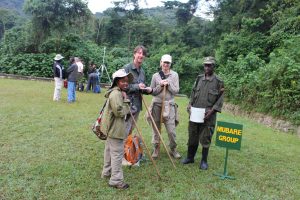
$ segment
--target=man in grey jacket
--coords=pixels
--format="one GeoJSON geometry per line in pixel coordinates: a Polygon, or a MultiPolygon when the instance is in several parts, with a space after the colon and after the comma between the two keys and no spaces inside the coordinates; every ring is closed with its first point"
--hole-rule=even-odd
{"type": "MultiPolygon", "coordinates": [[[[152,91],[151,87],[146,87],[145,82],[145,73],[142,67],[142,64],[147,53],[147,51],[145,47],[141,45],[139,45],[134,49],[133,54],[133,62],[128,64],[124,66],[125,71],[132,74],[134,78],[133,79],[127,90],[127,94],[130,100],[132,105],[135,109],[133,115],[136,121],[138,120],[139,114],[142,109],[142,99],[141,94],[150,94],[152,91]]],[[[126,121],[126,133],[127,135],[132,132],[132,131],[134,127],[133,120],[130,116],[126,121]]]]}
{"type": "Polygon", "coordinates": [[[79,75],[78,68],[77,63],[76,65],[75,59],[76,58],[72,57],[70,59],[70,65],[68,69],[67,68],[68,79],[67,77],[68,83],[68,103],[72,103],[75,102],[76,98],[76,94],[75,92],[76,88],[76,84],[78,80],[79,75]]]}

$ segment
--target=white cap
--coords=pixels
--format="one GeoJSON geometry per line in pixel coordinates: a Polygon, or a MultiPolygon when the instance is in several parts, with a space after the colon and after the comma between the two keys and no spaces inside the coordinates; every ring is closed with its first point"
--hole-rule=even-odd
{"type": "Polygon", "coordinates": [[[167,62],[172,63],[172,57],[168,54],[166,54],[162,56],[161,59],[162,62],[167,62]]]}
{"type": "Polygon", "coordinates": [[[61,54],[57,54],[54,59],[55,60],[57,61],[63,59],[64,58],[61,54]]]}

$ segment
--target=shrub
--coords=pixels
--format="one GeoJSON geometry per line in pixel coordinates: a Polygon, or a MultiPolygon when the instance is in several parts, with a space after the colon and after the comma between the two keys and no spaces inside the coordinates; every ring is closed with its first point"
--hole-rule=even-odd
{"type": "Polygon", "coordinates": [[[53,63],[53,59],[55,56],[55,54],[21,54],[13,55],[9,54],[1,57],[0,62],[1,69],[0,69],[2,73],[14,74],[30,76],[47,77],[51,77],[53,76],[52,67],[53,63]]]}

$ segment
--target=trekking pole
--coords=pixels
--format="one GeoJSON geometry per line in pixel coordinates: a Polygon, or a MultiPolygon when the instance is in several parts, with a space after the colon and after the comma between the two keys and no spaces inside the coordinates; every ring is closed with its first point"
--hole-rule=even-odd
{"type": "Polygon", "coordinates": [[[160,123],[160,133],[161,131],[161,126],[163,121],[163,117],[164,105],[166,90],[166,86],[164,84],[163,92],[162,103],[161,107],[162,106],[161,110],[160,123]]]}
{"type": "Polygon", "coordinates": [[[145,101],[143,97],[143,95],[141,95],[142,99],[143,102],[146,108],[147,112],[151,119],[153,125],[156,131],[157,131],[161,141],[168,155],[168,157],[169,157],[172,164],[175,169],[176,169],[176,167],[168,151],[166,146],[160,133],[151,114],[145,101]]]}
{"type": "MultiPolygon", "coordinates": [[[[161,134],[163,118],[164,105],[166,90],[166,86],[164,85],[163,91],[163,95],[161,107],[160,123],[159,132],[161,134]]],[[[160,150],[160,143],[159,141],[158,147],[160,150]]]]}
{"type": "MultiPolygon", "coordinates": [[[[131,116],[137,131],[144,145],[151,160],[156,170],[157,174],[160,180],[161,178],[160,174],[158,170],[155,162],[151,156],[150,152],[146,144],[140,131],[138,127],[135,119],[131,111],[130,112],[130,114],[131,116]]],[[[130,110],[130,108],[128,109],[130,110]]]]}

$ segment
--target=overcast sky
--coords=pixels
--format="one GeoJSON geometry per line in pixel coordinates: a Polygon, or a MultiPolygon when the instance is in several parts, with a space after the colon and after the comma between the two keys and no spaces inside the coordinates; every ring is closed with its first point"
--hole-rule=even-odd
{"type": "MultiPolygon", "coordinates": [[[[102,12],[108,8],[111,7],[113,7],[113,3],[110,3],[114,0],[88,0],[88,6],[90,10],[94,13],[98,12],[102,12]]],[[[140,4],[140,7],[143,8],[149,8],[158,6],[162,6],[165,5],[161,2],[168,0],[146,0],[147,4],[146,6],[145,1],[142,0],[140,4]]],[[[201,0],[198,6],[198,8],[200,8],[202,9],[198,9],[196,13],[195,14],[199,16],[204,17],[203,13],[207,10],[209,4],[204,1],[206,0],[201,0]]],[[[184,3],[185,3],[189,0],[178,0],[184,3]]],[[[115,0],[117,1],[119,0],[115,0]]]]}

